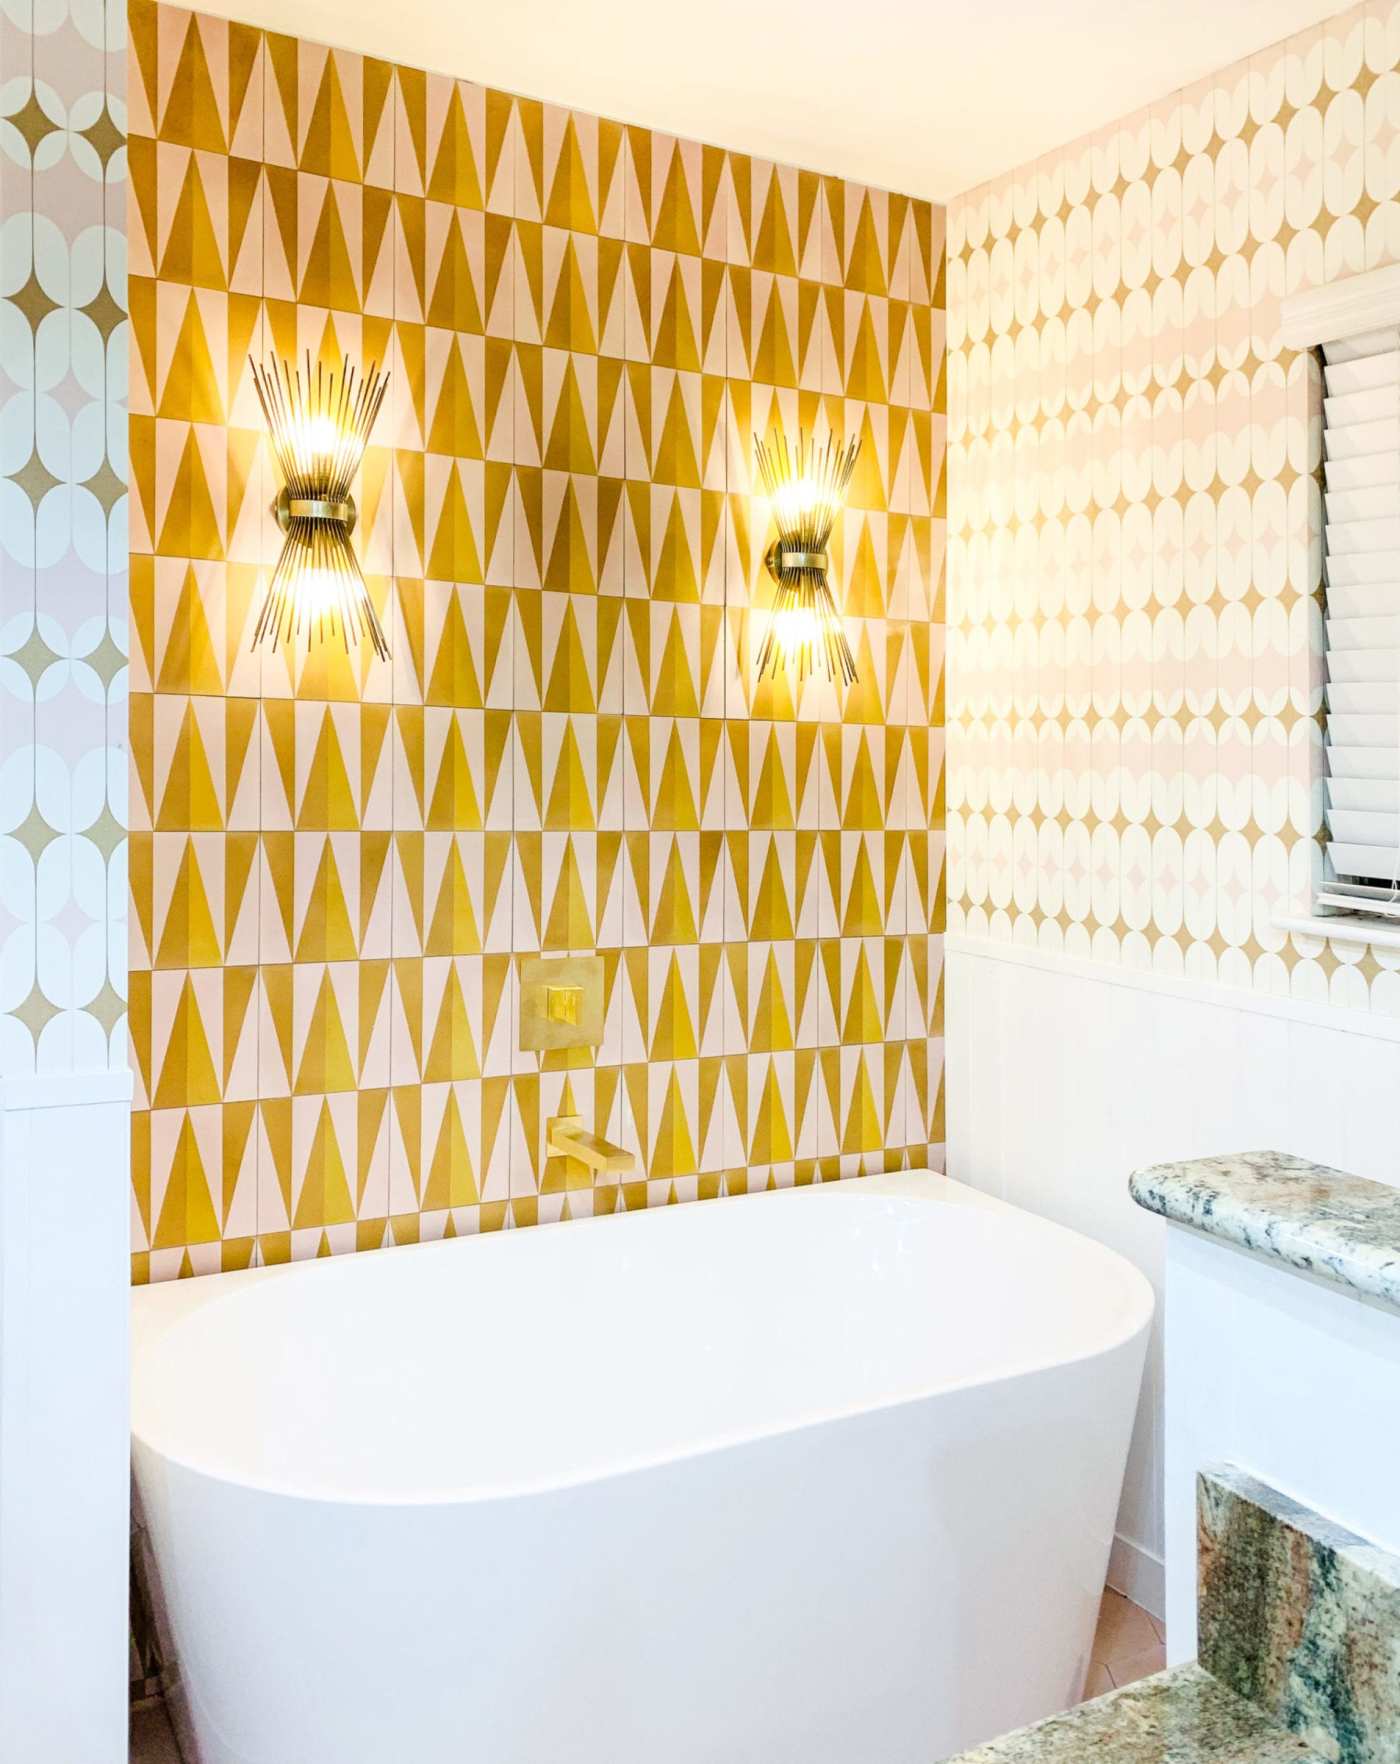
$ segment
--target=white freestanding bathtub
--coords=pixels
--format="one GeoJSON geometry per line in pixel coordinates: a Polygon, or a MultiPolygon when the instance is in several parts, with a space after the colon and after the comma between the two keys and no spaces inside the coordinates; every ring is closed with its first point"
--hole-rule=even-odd
{"type": "Polygon", "coordinates": [[[175,1666],[174,1710],[191,1764],[927,1764],[1078,1697],[1101,1589],[1152,1308],[1151,1289],[1131,1266],[1096,1244],[939,1177],[916,1172],[156,1286],[135,1294],[134,1468],[175,1666]]]}

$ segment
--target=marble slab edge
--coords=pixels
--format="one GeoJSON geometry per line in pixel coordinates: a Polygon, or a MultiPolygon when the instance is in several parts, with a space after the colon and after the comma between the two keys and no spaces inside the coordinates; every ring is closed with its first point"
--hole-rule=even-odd
{"type": "Polygon", "coordinates": [[[946,1764],[1084,1764],[1091,1758],[1094,1764],[1326,1764],[1325,1756],[1271,1722],[1260,1710],[1193,1663],[1148,1678],[959,1755],[946,1764]]]}
{"type": "Polygon", "coordinates": [[[1212,1465],[1198,1476],[1199,1664],[1276,1723],[1337,1764],[1400,1764],[1400,1558],[1232,1466],[1212,1465]]]}
{"type": "Polygon", "coordinates": [[[1275,1151],[1252,1151],[1185,1161],[1160,1163],[1135,1172],[1128,1183],[1133,1200],[1146,1210],[1257,1255],[1336,1284],[1400,1310],[1400,1189],[1275,1151]]]}

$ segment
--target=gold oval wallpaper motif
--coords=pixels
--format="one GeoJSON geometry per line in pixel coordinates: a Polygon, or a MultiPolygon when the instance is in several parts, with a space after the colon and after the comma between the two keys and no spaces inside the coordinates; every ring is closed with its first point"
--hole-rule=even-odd
{"type": "Polygon", "coordinates": [[[126,462],[121,444],[128,340],[123,283],[127,158],[121,125],[127,62],[116,13],[62,5],[0,8],[0,66],[5,69],[0,207],[5,219],[6,346],[0,366],[7,462],[0,533],[0,594],[6,667],[0,671],[0,749],[5,761],[6,858],[0,900],[5,1006],[0,1011],[0,1068],[8,1077],[121,1070],[127,1060],[125,932],[126,797],[118,782],[124,762],[128,572],[124,549],[126,462]]]}

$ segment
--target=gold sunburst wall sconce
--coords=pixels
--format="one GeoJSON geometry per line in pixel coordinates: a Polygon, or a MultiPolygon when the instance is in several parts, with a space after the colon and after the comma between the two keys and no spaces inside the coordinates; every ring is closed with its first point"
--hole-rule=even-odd
{"type": "Polygon", "coordinates": [[[303,372],[276,358],[250,364],[282,484],[274,509],[285,537],[255,629],[254,646],[340,638],[347,651],[366,637],[382,660],[388,658],[388,645],[350,539],[358,516],[351,488],[385,395],[389,376],[374,364],[360,376],[345,357],[338,372],[313,363],[308,350],[303,372]]]}
{"type": "Polygon", "coordinates": [[[764,558],[778,588],[758,660],[758,677],[787,671],[803,681],[809,672],[823,672],[830,682],[855,683],[856,667],[828,579],[828,541],[843,504],[860,448],[859,437],[841,443],[829,434],[823,444],[800,431],[794,447],[780,431],[768,444],[756,440],[757,464],[779,534],[764,558]]]}

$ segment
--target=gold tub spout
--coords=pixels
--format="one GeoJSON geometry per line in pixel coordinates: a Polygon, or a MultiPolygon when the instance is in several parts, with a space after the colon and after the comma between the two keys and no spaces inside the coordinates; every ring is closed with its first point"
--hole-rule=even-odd
{"type": "Polygon", "coordinates": [[[560,1115],[547,1119],[546,1148],[548,1153],[576,1160],[601,1173],[621,1175],[635,1171],[637,1161],[634,1154],[585,1129],[581,1115],[560,1115]]]}

